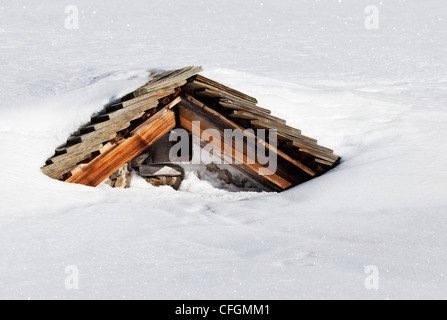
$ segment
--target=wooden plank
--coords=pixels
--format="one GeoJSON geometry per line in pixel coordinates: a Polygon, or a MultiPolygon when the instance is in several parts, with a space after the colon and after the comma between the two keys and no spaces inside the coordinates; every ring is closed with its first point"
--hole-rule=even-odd
{"type": "MultiPolygon", "coordinates": [[[[283,190],[306,181],[315,176],[315,172],[298,161],[294,160],[279,150],[262,141],[266,148],[276,154],[278,163],[277,171],[269,176],[265,176],[259,175],[259,169],[265,168],[255,161],[255,164],[248,163],[247,154],[241,154],[236,150],[234,150],[234,146],[230,146],[233,150],[232,154],[227,156],[244,163],[245,170],[251,172],[250,177],[261,183],[270,187],[272,183],[276,185],[277,189],[283,190]]],[[[182,101],[179,108],[179,113],[181,126],[187,130],[192,131],[192,121],[200,121],[201,128],[201,133],[207,129],[215,129],[222,133],[222,138],[224,129],[238,129],[244,132],[244,129],[212,109],[204,105],[199,102],[195,103],[190,103],[196,99],[187,96],[187,101],[182,101]]],[[[215,146],[221,148],[223,157],[225,150],[225,141],[221,141],[222,145],[215,146]]]]}
{"type": "Polygon", "coordinates": [[[263,113],[271,114],[271,111],[267,109],[247,103],[245,103],[241,101],[236,101],[228,99],[218,99],[218,103],[223,107],[227,109],[236,110],[240,110],[253,111],[263,113]]]}
{"type": "Polygon", "coordinates": [[[316,163],[328,166],[332,166],[333,164],[333,162],[320,159],[316,158],[315,157],[315,161],[316,163]]]}
{"type": "Polygon", "coordinates": [[[293,136],[280,132],[278,132],[278,138],[279,136],[282,140],[289,142],[293,142],[295,146],[299,146],[317,152],[329,155],[333,155],[334,151],[328,148],[321,146],[316,143],[312,141],[309,141],[300,137],[293,136]]]}
{"type": "Polygon", "coordinates": [[[62,154],[63,156],[65,153],[69,154],[73,154],[96,145],[99,145],[104,142],[107,142],[113,139],[117,136],[117,132],[110,132],[112,133],[101,134],[93,138],[83,142],[77,144],[71,145],[66,145],[55,150],[60,152],[60,151],[64,150],[66,152],[62,154]]]}
{"type": "Polygon", "coordinates": [[[125,108],[112,112],[101,114],[96,115],[91,118],[91,122],[94,123],[104,122],[112,119],[120,117],[126,114],[136,114],[147,111],[147,110],[152,109],[158,106],[158,100],[154,99],[144,100],[131,105],[125,108]]]}
{"type": "Polygon", "coordinates": [[[234,94],[224,89],[218,88],[196,80],[192,79],[188,80],[188,84],[186,85],[190,90],[195,91],[208,91],[216,93],[220,93],[226,96],[235,100],[242,101],[255,106],[257,104],[257,100],[255,98],[244,95],[240,95],[234,94]]]}
{"type": "Polygon", "coordinates": [[[147,84],[131,93],[129,96],[137,97],[152,91],[168,86],[172,85],[178,82],[186,80],[191,77],[202,71],[202,67],[196,67],[192,66],[177,70],[173,70],[153,75],[153,79],[147,83],[147,84]]]}
{"type": "Polygon", "coordinates": [[[91,123],[83,127],[78,131],[80,135],[89,133],[91,132],[100,130],[105,127],[118,125],[121,123],[127,123],[140,118],[144,115],[145,111],[141,112],[133,112],[129,113],[122,117],[111,119],[111,120],[98,123],[95,124],[91,123]]]}
{"type": "Polygon", "coordinates": [[[263,114],[252,111],[238,110],[233,110],[226,116],[233,118],[249,120],[258,120],[262,119],[263,121],[267,120],[271,122],[276,122],[280,124],[286,124],[286,120],[279,118],[263,113],[263,114]]]}
{"type": "MultiPolygon", "coordinates": [[[[76,152],[61,154],[63,155],[58,155],[48,159],[46,163],[47,165],[54,164],[59,164],[66,161],[71,159],[75,159],[77,157],[81,157],[83,153],[84,154],[88,154],[93,152],[98,151],[103,147],[103,143],[102,143],[95,145],[84,148],[83,149],[76,152]]],[[[76,163],[78,162],[74,162],[74,164],[76,163]]]]}
{"type": "Polygon", "coordinates": [[[113,134],[123,130],[129,127],[130,126],[130,122],[118,122],[114,125],[111,125],[92,132],[77,136],[72,136],[67,140],[67,144],[70,145],[78,144],[84,142],[89,141],[89,140],[113,134]]]}
{"type": "Polygon", "coordinates": [[[203,83],[215,88],[219,89],[220,91],[224,91],[229,93],[240,98],[251,102],[252,103],[256,104],[258,103],[257,99],[253,97],[234,89],[212,80],[201,75],[197,75],[191,78],[201,83],[203,83]]]}
{"type": "Polygon", "coordinates": [[[67,156],[65,155],[49,159],[52,163],[49,164],[41,169],[42,172],[48,176],[54,179],[58,179],[66,173],[70,172],[78,163],[85,160],[92,156],[92,153],[99,150],[103,146],[102,145],[94,146],[89,149],[85,149],[78,153],[67,156]]]}
{"type": "Polygon", "coordinates": [[[339,161],[340,157],[331,153],[327,153],[313,149],[296,142],[297,141],[291,141],[287,143],[283,146],[291,148],[296,148],[302,151],[311,155],[330,162],[333,164],[339,161]]]}
{"type": "MultiPolygon", "coordinates": [[[[143,97],[136,98],[132,100],[126,101],[121,103],[124,108],[117,108],[117,112],[119,110],[127,110],[127,112],[121,111],[121,113],[125,113],[125,115],[120,117],[113,117],[112,119],[98,123],[92,122],[82,127],[76,135],[81,135],[96,131],[108,126],[117,125],[119,126],[120,124],[132,121],[139,118],[143,115],[146,110],[140,111],[138,108],[146,103],[150,104],[154,103],[164,97],[164,94],[160,95],[154,95],[150,94],[142,100],[143,97]],[[135,106],[138,109],[134,110],[135,106]]],[[[167,97],[168,96],[175,93],[175,90],[171,89],[169,91],[165,92],[167,97]]]]}
{"type": "Polygon", "coordinates": [[[250,102],[229,94],[225,92],[219,91],[215,89],[210,89],[206,88],[196,89],[190,84],[192,83],[188,83],[183,87],[189,89],[189,91],[191,91],[194,96],[203,97],[210,99],[214,99],[218,100],[223,99],[231,100],[238,103],[238,104],[242,105],[243,103],[248,104],[254,107],[257,107],[256,104],[250,102]]]}
{"type": "Polygon", "coordinates": [[[285,140],[301,142],[313,147],[319,150],[327,152],[333,152],[332,150],[319,146],[317,140],[303,135],[301,134],[301,130],[299,130],[289,126],[280,124],[273,122],[262,120],[252,120],[251,123],[255,128],[266,129],[276,129],[278,132],[278,136],[285,140]]]}
{"type": "Polygon", "coordinates": [[[94,159],[77,173],[70,177],[67,182],[80,184],[95,187],[120,168],[137,156],[156,141],[171,130],[175,128],[176,124],[176,120],[175,113],[169,109],[164,108],[147,120],[144,124],[133,131],[130,137],[117,143],[114,147],[94,159]]]}
{"type": "MultiPolygon", "coordinates": [[[[111,126],[100,129],[103,131],[98,131],[92,132],[83,136],[85,140],[77,144],[69,146],[65,148],[66,153],[48,160],[53,161],[60,162],[63,160],[68,169],[78,157],[81,157],[83,152],[86,153],[97,151],[102,147],[103,143],[109,141],[113,139],[117,136],[117,132],[128,127],[130,123],[125,124],[119,124],[119,126],[111,126]],[[71,161],[70,158],[74,156],[72,155],[76,155],[71,161]]],[[[180,102],[181,98],[177,98],[167,106],[168,109],[172,107],[180,102]]],[[[66,168],[65,167],[61,168],[58,167],[58,172],[66,168]]]]}
{"type": "Polygon", "coordinates": [[[175,88],[179,87],[186,83],[186,81],[182,81],[172,86],[153,91],[135,98],[121,102],[110,105],[106,107],[107,112],[111,112],[126,108],[130,106],[143,101],[152,100],[159,100],[170,95],[175,93],[175,88]]]}
{"type": "Polygon", "coordinates": [[[275,129],[282,132],[286,133],[292,136],[302,137],[309,141],[311,141],[317,144],[317,140],[306,137],[303,136],[301,130],[276,122],[267,120],[252,120],[251,123],[254,127],[262,129],[275,129]]]}
{"type": "Polygon", "coordinates": [[[181,176],[182,172],[178,166],[169,166],[165,164],[153,164],[149,165],[143,165],[139,167],[139,172],[141,176],[145,177],[166,176],[181,176]]]}

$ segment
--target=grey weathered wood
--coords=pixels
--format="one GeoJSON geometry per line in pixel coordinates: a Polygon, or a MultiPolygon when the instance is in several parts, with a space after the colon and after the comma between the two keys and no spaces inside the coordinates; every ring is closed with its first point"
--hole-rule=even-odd
{"type": "Polygon", "coordinates": [[[63,149],[65,153],[70,154],[76,153],[93,146],[100,145],[101,143],[109,141],[113,139],[117,136],[117,132],[113,132],[107,134],[95,136],[95,137],[89,140],[73,145],[67,145],[58,149],[57,150],[60,154],[63,149]]]}
{"type": "Polygon", "coordinates": [[[100,130],[105,127],[118,125],[121,123],[127,123],[142,117],[143,116],[145,112],[144,111],[142,112],[134,112],[127,114],[124,116],[119,118],[115,118],[110,120],[98,123],[95,124],[91,123],[81,128],[79,133],[80,135],[89,133],[91,132],[100,130]]]}
{"type": "Polygon", "coordinates": [[[156,90],[129,100],[113,104],[106,107],[107,112],[111,112],[116,111],[130,106],[139,102],[149,100],[159,100],[169,96],[175,92],[175,88],[180,87],[187,82],[183,81],[170,86],[156,90]]]}
{"type": "Polygon", "coordinates": [[[181,168],[177,166],[159,165],[154,164],[150,165],[143,165],[139,167],[139,172],[141,176],[145,177],[166,176],[181,176],[182,174],[181,168]]]}
{"type": "Polygon", "coordinates": [[[102,143],[101,145],[90,147],[92,148],[87,148],[75,154],[65,155],[54,157],[48,160],[52,162],[41,169],[43,173],[52,178],[57,179],[74,169],[78,163],[85,160],[92,156],[92,153],[98,151],[102,147],[102,143]]]}
{"type": "Polygon", "coordinates": [[[114,125],[108,126],[100,129],[96,131],[81,135],[77,136],[72,136],[67,140],[67,144],[71,145],[76,144],[83,142],[85,142],[98,137],[114,133],[116,133],[125,129],[129,127],[130,126],[130,122],[118,122],[114,125]]]}
{"type": "MultiPolygon", "coordinates": [[[[301,130],[282,124],[279,123],[275,121],[265,120],[267,119],[263,120],[254,120],[250,121],[252,125],[256,127],[256,128],[269,129],[277,129],[278,131],[282,131],[289,134],[293,136],[296,135],[301,137],[303,135],[302,134],[301,130]]],[[[308,138],[315,142],[317,141],[314,139],[308,138]]]]}
{"type": "Polygon", "coordinates": [[[251,120],[256,120],[263,119],[268,120],[272,122],[276,122],[282,124],[286,124],[286,120],[263,113],[263,114],[256,112],[252,111],[238,110],[233,110],[229,115],[228,113],[228,117],[240,119],[251,120]]]}
{"type": "Polygon", "coordinates": [[[321,159],[324,160],[331,162],[332,164],[336,163],[340,160],[340,156],[334,155],[332,150],[325,148],[326,149],[331,151],[324,151],[318,150],[312,147],[307,146],[295,141],[289,141],[291,142],[287,142],[284,146],[286,147],[299,149],[299,151],[306,153],[321,159]]]}
{"type": "Polygon", "coordinates": [[[231,91],[232,90],[227,90],[223,88],[213,86],[196,80],[191,79],[186,86],[191,90],[194,91],[204,91],[209,92],[210,95],[214,94],[217,98],[221,94],[233,99],[236,100],[244,101],[253,105],[257,105],[257,101],[255,98],[245,95],[238,94],[231,91]]]}
{"type": "Polygon", "coordinates": [[[186,80],[191,77],[202,71],[202,67],[196,67],[193,66],[182,69],[169,71],[153,75],[152,80],[147,83],[147,84],[131,93],[128,97],[137,97],[148,93],[155,90],[172,85],[178,82],[186,80]]]}
{"type": "Polygon", "coordinates": [[[151,100],[144,100],[131,105],[125,108],[116,111],[103,114],[99,114],[92,117],[91,120],[92,123],[104,122],[112,119],[120,117],[126,114],[137,113],[144,112],[150,109],[152,109],[158,106],[158,100],[154,100],[150,99],[151,100]]]}
{"type": "Polygon", "coordinates": [[[219,91],[215,89],[210,89],[206,88],[196,89],[189,83],[187,83],[184,87],[190,89],[188,90],[192,91],[194,96],[203,97],[214,99],[227,99],[241,104],[243,103],[250,104],[256,108],[256,104],[251,102],[232,95],[225,92],[219,91]]]}
{"type": "Polygon", "coordinates": [[[223,91],[235,96],[236,96],[244,100],[250,101],[250,103],[258,104],[257,99],[253,97],[234,89],[217,82],[198,74],[198,75],[194,76],[187,81],[192,82],[196,82],[200,84],[205,84],[220,91],[223,91]]]}
{"type": "Polygon", "coordinates": [[[237,110],[242,110],[258,112],[263,113],[271,114],[271,111],[267,109],[247,103],[240,101],[236,101],[228,99],[218,99],[218,103],[224,108],[226,109],[237,110]]]}
{"type": "Polygon", "coordinates": [[[81,157],[85,154],[88,154],[97,151],[101,149],[103,145],[101,142],[100,144],[99,144],[84,148],[81,150],[74,152],[58,155],[48,159],[46,163],[47,165],[54,164],[58,164],[67,163],[64,161],[68,160],[73,159],[77,157],[81,157]]]}

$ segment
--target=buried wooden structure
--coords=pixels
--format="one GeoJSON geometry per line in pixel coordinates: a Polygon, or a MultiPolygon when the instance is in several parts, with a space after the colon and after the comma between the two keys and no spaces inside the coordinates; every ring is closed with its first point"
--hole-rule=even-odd
{"type": "Polygon", "coordinates": [[[151,80],[145,85],[122,98],[117,102],[106,106],[103,111],[93,116],[90,121],[71,136],[64,145],[56,149],[54,156],[48,159],[42,170],[49,177],[72,183],[96,187],[121,168],[132,161],[137,162],[141,175],[154,177],[181,174],[176,167],[166,168],[158,162],[148,166],[138,159],[150,147],[159,141],[175,128],[183,128],[193,133],[195,121],[200,121],[200,134],[211,128],[223,136],[226,129],[241,130],[249,139],[244,140],[243,152],[235,146],[236,141],[221,141],[213,139],[201,141],[202,146],[211,145],[221,151],[222,158],[234,160],[232,164],[236,169],[273,191],[283,191],[321,175],[340,164],[340,158],[329,149],[319,145],[316,140],[305,136],[298,129],[288,126],[285,120],[272,115],[270,110],[257,106],[257,99],[197,74],[202,71],[201,67],[188,67],[183,69],[164,72],[151,75],[151,80]],[[269,168],[247,151],[260,146],[275,156],[277,163],[275,170],[266,174],[259,174],[269,168]],[[270,145],[268,139],[258,136],[258,129],[274,129],[277,133],[277,146],[270,145]]]}

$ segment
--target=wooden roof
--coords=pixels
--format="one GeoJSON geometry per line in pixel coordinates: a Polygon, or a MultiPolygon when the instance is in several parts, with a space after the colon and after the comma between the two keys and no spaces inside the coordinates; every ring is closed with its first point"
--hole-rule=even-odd
{"type": "MultiPolygon", "coordinates": [[[[233,154],[226,156],[243,161],[243,165],[233,165],[238,169],[262,184],[276,191],[281,191],[305,182],[330,170],[340,163],[340,158],[328,148],[319,145],[317,140],[304,136],[300,130],[287,125],[286,120],[273,116],[270,110],[258,106],[255,98],[199,75],[202,67],[189,67],[182,69],[169,71],[151,75],[151,80],[145,85],[122,98],[117,102],[106,106],[102,112],[94,115],[89,122],[68,138],[67,143],[55,149],[55,155],[47,160],[42,172],[54,179],[91,186],[96,186],[106,179],[117,170],[142,152],[164,135],[179,126],[191,131],[193,121],[200,121],[202,131],[211,128],[221,131],[228,129],[276,129],[278,134],[278,145],[277,149],[263,142],[270,151],[276,153],[278,161],[278,170],[271,175],[262,176],[257,173],[263,166],[255,161],[248,161],[247,155],[239,155],[233,149],[233,154]]],[[[219,145],[223,152],[224,146],[219,145]]]]}

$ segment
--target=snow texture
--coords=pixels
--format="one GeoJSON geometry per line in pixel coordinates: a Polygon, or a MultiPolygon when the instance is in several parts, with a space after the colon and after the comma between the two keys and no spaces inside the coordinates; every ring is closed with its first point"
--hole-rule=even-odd
{"type": "Polygon", "coordinates": [[[0,298],[17,299],[132,299],[303,299],[358,298],[362,299],[447,298],[447,147],[447,3],[443,0],[307,0],[217,1],[194,0],[72,1],[79,9],[79,29],[65,29],[65,1],[2,0],[0,4],[0,257],[0,298]],[[205,75],[259,98],[259,103],[343,157],[342,164],[326,175],[281,194],[242,192],[229,188],[221,189],[189,172],[180,192],[166,187],[156,188],[135,177],[131,189],[92,188],[53,181],[38,170],[58,145],[105,104],[144,84],[151,68],[170,69],[189,65],[204,65],[205,75]],[[365,7],[375,5],[380,16],[378,31],[365,28],[365,7]],[[367,290],[365,266],[377,266],[379,273],[379,290],[367,290]],[[79,290],[67,290],[65,285],[70,265],[79,271],[79,290]]]}

